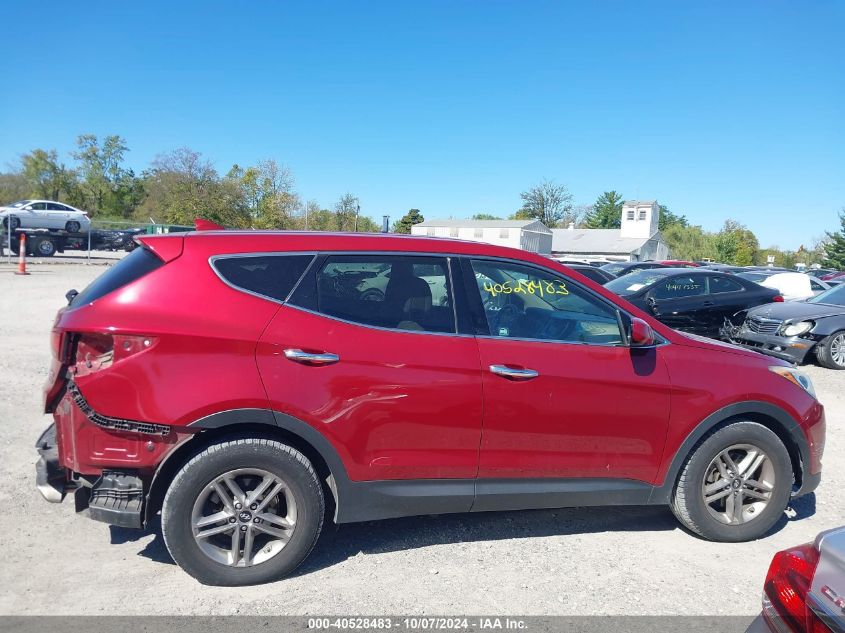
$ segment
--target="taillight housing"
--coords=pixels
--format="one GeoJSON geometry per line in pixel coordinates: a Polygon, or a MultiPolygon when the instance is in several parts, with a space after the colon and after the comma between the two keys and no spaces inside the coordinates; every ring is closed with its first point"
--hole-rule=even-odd
{"type": "Polygon", "coordinates": [[[779,295],[775,295],[772,299],[773,302],[778,302],[778,303],[786,301],[782,295],[778,294],[779,295]]]}
{"type": "Polygon", "coordinates": [[[74,359],[74,371],[77,376],[85,375],[97,372],[107,368],[123,360],[153,347],[158,340],[154,337],[143,335],[123,335],[103,333],[83,333],[78,336],[74,359]]]}
{"type": "Polygon", "coordinates": [[[818,563],[819,553],[812,544],[805,544],[800,546],[778,552],[773,558],[769,568],[764,586],[763,601],[763,615],[773,630],[797,633],[820,633],[830,630],[815,615],[808,605],[807,598],[818,563]]]}

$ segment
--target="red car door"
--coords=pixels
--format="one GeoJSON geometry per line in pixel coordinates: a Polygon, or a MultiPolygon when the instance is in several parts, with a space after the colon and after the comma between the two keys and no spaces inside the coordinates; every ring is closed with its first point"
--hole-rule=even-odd
{"type": "Polygon", "coordinates": [[[659,347],[632,350],[623,343],[615,306],[591,291],[549,270],[496,259],[473,259],[471,274],[463,275],[478,322],[485,322],[489,335],[478,337],[484,389],[484,412],[479,478],[610,478],[653,482],[658,469],[667,431],[670,400],[669,378],[659,347]]]}
{"type": "Polygon", "coordinates": [[[258,366],[273,408],[307,422],[327,437],[345,464],[349,478],[354,481],[409,479],[473,479],[477,474],[482,402],[479,356],[475,338],[457,335],[448,258],[387,255],[329,255],[318,260],[285,305],[281,308],[264,333],[257,348],[258,366]]]}

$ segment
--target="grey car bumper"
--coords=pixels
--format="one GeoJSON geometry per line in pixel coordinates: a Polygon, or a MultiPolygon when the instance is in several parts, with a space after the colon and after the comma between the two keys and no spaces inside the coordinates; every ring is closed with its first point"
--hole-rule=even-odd
{"type": "Polygon", "coordinates": [[[785,337],[769,334],[761,334],[742,329],[731,337],[733,343],[786,361],[798,364],[805,362],[807,355],[817,345],[815,340],[798,337],[785,337]]]}

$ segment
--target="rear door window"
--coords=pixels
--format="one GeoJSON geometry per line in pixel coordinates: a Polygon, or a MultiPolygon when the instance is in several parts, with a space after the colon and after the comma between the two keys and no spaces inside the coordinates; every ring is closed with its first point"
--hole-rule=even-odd
{"type": "Polygon", "coordinates": [[[709,292],[712,294],[718,294],[736,292],[742,292],[746,289],[740,282],[726,277],[718,276],[709,276],[709,292]]]}
{"type": "Polygon", "coordinates": [[[212,263],[213,268],[224,281],[235,288],[278,301],[285,301],[314,258],[313,254],[298,254],[286,255],[223,256],[215,258],[212,263]]]}
{"type": "Polygon", "coordinates": [[[455,321],[448,260],[444,257],[380,255],[332,255],[327,257],[317,272],[314,292],[299,292],[291,298],[291,303],[314,310],[323,314],[364,325],[410,331],[455,333],[455,321]]]}

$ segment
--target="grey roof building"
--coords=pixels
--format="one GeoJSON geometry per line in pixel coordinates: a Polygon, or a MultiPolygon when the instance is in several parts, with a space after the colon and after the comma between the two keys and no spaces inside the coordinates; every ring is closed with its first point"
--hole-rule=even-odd
{"type": "Polygon", "coordinates": [[[552,254],[557,257],[589,259],[603,259],[635,261],[668,259],[669,249],[658,229],[659,215],[659,207],[656,201],[630,201],[623,204],[621,229],[553,229],[552,254]]]}
{"type": "Polygon", "coordinates": [[[437,237],[448,237],[481,242],[521,249],[542,254],[550,254],[552,246],[552,231],[539,220],[429,220],[412,226],[410,234],[437,237]]]}

